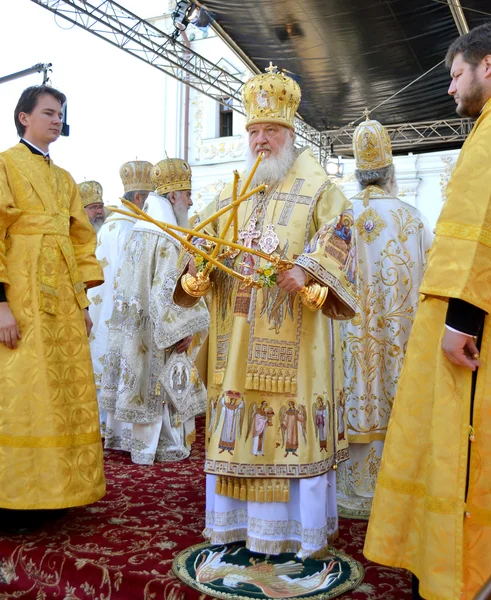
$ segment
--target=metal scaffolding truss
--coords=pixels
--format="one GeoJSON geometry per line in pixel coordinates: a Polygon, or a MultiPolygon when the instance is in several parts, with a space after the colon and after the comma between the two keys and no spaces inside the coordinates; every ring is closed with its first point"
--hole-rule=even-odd
{"type": "MultiPolygon", "coordinates": [[[[94,0],[94,4],[86,0],[30,0],[38,5],[97,36],[220,103],[226,98],[234,98],[232,109],[244,115],[241,96],[242,80],[202,56],[148,22],[111,0],[94,0]]],[[[468,120],[453,119],[444,121],[412,123],[388,126],[394,149],[447,144],[451,142],[463,142],[471,128],[468,120]]],[[[297,116],[295,120],[296,133],[303,143],[309,144],[322,162],[328,154],[332,143],[339,154],[351,152],[351,143],[354,127],[347,127],[331,131],[319,132],[297,116]]]]}
{"type": "MultiPolygon", "coordinates": [[[[31,0],[31,1],[123,50],[209,97],[219,102],[226,98],[234,98],[233,109],[244,115],[241,94],[243,81],[202,56],[148,22],[134,14],[112,0],[96,0],[96,4],[84,0],[31,0]]],[[[296,122],[297,135],[316,148],[320,146],[320,133],[297,117],[296,122]]]]}
{"type": "MultiPolygon", "coordinates": [[[[417,150],[419,146],[441,145],[464,141],[472,128],[473,121],[469,119],[457,119],[386,125],[394,150],[417,150]]],[[[355,127],[347,127],[335,130],[322,132],[322,147],[331,142],[338,154],[352,154],[352,141],[355,127]]]]}

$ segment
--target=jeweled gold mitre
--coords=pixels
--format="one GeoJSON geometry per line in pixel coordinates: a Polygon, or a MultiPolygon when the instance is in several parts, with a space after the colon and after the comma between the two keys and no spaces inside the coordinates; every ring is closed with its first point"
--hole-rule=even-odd
{"type": "Polygon", "coordinates": [[[101,184],[95,181],[84,181],[78,185],[79,192],[84,208],[92,204],[99,203],[103,203],[103,199],[102,195],[103,191],[101,184]]]}
{"type": "Polygon", "coordinates": [[[375,120],[371,120],[367,118],[367,120],[359,125],[355,130],[353,137],[353,149],[356,162],[356,169],[365,171],[377,169],[389,166],[393,163],[391,144],[388,132],[385,127],[375,120]]]}
{"type": "Polygon", "coordinates": [[[242,96],[247,115],[246,129],[256,123],[276,123],[294,129],[294,118],[301,99],[301,91],[299,85],[291,78],[280,72],[270,62],[270,67],[266,69],[266,73],[255,75],[243,87],[242,96]]]}
{"type": "Polygon", "coordinates": [[[151,179],[155,186],[155,191],[160,195],[164,195],[174,191],[191,190],[191,167],[186,161],[176,158],[169,158],[160,161],[152,168],[151,175],[151,179]]]}
{"type": "Polygon", "coordinates": [[[151,172],[153,165],[147,161],[130,161],[122,165],[119,172],[124,188],[124,192],[139,191],[153,191],[155,187],[151,179],[151,172]]]}

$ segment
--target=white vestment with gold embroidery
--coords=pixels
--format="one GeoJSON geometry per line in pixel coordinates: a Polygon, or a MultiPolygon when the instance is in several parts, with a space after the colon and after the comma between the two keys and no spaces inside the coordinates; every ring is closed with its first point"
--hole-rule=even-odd
{"type": "MultiPolygon", "coordinates": [[[[172,349],[179,341],[189,336],[196,336],[196,341],[188,352],[189,359],[193,359],[209,327],[209,314],[203,299],[191,308],[182,308],[173,302],[173,293],[178,275],[177,264],[181,245],[153,224],[140,220],[134,227],[125,248],[114,296],[114,306],[109,325],[109,339],[104,362],[100,398],[100,404],[107,412],[105,448],[130,451],[133,462],[140,464],[151,464],[155,461],[173,461],[187,458],[195,433],[194,417],[183,422],[170,402],[164,387],[161,383],[164,367],[172,349]]],[[[146,200],[144,211],[156,220],[172,224],[177,223],[169,200],[152,192],[146,200]]],[[[202,386],[197,373],[192,385],[202,386]]]]}
{"type": "MultiPolygon", "coordinates": [[[[89,312],[93,325],[89,340],[96,386],[98,397],[101,384],[104,356],[107,350],[108,338],[108,324],[112,314],[113,306],[113,297],[117,274],[122,262],[124,247],[130,235],[136,220],[128,216],[112,213],[102,226],[97,235],[96,256],[103,268],[105,281],[101,286],[88,290],[87,295],[91,303],[89,312]]],[[[101,429],[101,434],[104,435],[106,426],[106,411],[99,405],[101,429]]]]}
{"type": "Polygon", "coordinates": [[[339,467],[337,475],[338,502],[346,515],[367,517],[370,510],[387,428],[404,356],[418,301],[419,290],[426,263],[426,256],[433,239],[433,234],[425,218],[419,210],[375,186],[370,186],[352,199],[354,214],[354,232],[357,249],[357,313],[352,320],[341,322],[341,341],[343,352],[345,397],[350,458],[339,467]]]}

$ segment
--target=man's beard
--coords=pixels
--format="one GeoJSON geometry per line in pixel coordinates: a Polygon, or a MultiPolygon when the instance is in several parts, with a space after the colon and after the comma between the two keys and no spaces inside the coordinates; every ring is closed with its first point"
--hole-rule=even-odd
{"type": "Polygon", "coordinates": [[[91,223],[96,233],[98,233],[105,221],[105,217],[96,217],[91,223]]]}
{"type": "Polygon", "coordinates": [[[189,228],[189,222],[188,207],[184,206],[180,204],[173,204],[173,210],[176,220],[178,227],[189,228]]]}
{"type": "MultiPolygon", "coordinates": [[[[279,151],[277,155],[273,155],[265,156],[260,163],[253,178],[250,189],[262,184],[271,184],[275,182],[283,180],[293,164],[296,158],[296,154],[293,140],[288,140],[279,151]]],[[[246,170],[250,172],[256,160],[256,158],[248,146],[246,156],[246,170]]]]}
{"type": "Polygon", "coordinates": [[[477,78],[474,72],[470,88],[464,95],[460,94],[459,97],[459,103],[457,106],[456,112],[462,117],[477,118],[482,110],[483,107],[486,102],[483,86],[477,79],[477,78]]]}

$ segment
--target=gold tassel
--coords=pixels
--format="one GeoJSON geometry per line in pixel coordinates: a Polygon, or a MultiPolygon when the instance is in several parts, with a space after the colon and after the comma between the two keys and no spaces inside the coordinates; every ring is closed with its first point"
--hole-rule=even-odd
{"type": "Polygon", "coordinates": [[[283,393],[284,391],[284,380],[282,376],[279,376],[277,382],[277,389],[278,393],[283,393]]]}
{"type": "Polygon", "coordinates": [[[240,484],[240,498],[238,498],[242,501],[245,501],[247,498],[247,480],[245,479],[241,479],[240,484]]]}
{"type": "Polygon", "coordinates": [[[266,502],[273,502],[273,488],[271,482],[272,481],[268,481],[267,487],[266,498],[266,502]]]}
{"type": "Polygon", "coordinates": [[[227,494],[225,494],[229,497],[233,497],[234,486],[233,479],[234,478],[230,477],[228,479],[227,494]]]}
{"type": "Polygon", "coordinates": [[[219,385],[223,383],[224,376],[224,372],[222,371],[215,371],[213,377],[213,383],[219,385]]]}
{"type": "Polygon", "coordinates": [[[259,488],[257,500],[259,502],[264,502],[264,486],[262,480],[259,485],[259,488]]]}
{"type": "Polygon", "coordinates": [[[252,389],[258,390],[259,388],[259,375],[257,371],[255,371],[254,374],[253,380],[253,384],[252,389]]]}
{"type": "Polygon", "coordinates": [[[265,388],[265,378],[263,374],[261,372],[259,379],[259,390],[264,390],[265,388]]]}
{"type": "Polygon", "coordinates": [[[245,385],[246,389],[251,389],[253,384],[253,375],[251,371],[247,371],[246,379],[246,383],[245,385]]]}
{"type": "Polygon", "coordinates": [[[291,385],[292,393],[296,394],[297,392],[297,378],[294,376],[292,379],[291,385]]]}
{"type": "Polygon", "coordinates": [[[287,480],[285,480],[283,484],[283,495],[282,493],[283,502],[289,502],[289,481],[287,480]]]}
{"type": "Polygon", "coordinates": [[[276,376],[273,376],[272,378],[271,387],[271,391],[273,392],[277,392],[278,390],[278,381],[276,376]]]}
{"type": "Polygon", "coordinates": [[[289,376],[286,376],[285,379],[284,387],[284,391],[287,393],[291,393],[291,381],[289,376]]]}
{"type": "Polygon", "coordinates": [[[240,485],[241,483],[239,478],[233,478],[233,498],[236,499],[240,499],[240,485]]]}
{"type": "Polygon", "coordinates": [[[252,502],[256,500],[255,487],[254,482],[252,479],[250,482],[249,480],[247,499],[252,502]]]}
{"type": "Polygon", "coordinates": [[[221,495],[221,484],[222,484],[221,480],[222,480],[221,476],[217,476],[216,482],[215,493],[219,495],[221,495]]]}
{"type": "Polygon", "coordinates": [[[161,383],[159,381],[156,383],[155,390],[155,395],[158,396],[160,395],[161,389],[161,383]]]}
{"type": "Polygon", "coordinates": [[[227,496],[228,492],[227,478],[225,477],[222,478],[221,495],[227,496]]]}
{"type": "Polygon", "coordinates": [[[274,496],[274,501],[277,502],[281,502],[282,498],[281,491],[281,486],[280,481],[276,481],[275,485],[274,496]]]}
{"type": "Polygon", "coordinates": [[[271,392],[272,390],[272,386],[271,375],[268,373],[266,376],[266,391],[271,392]]]}

